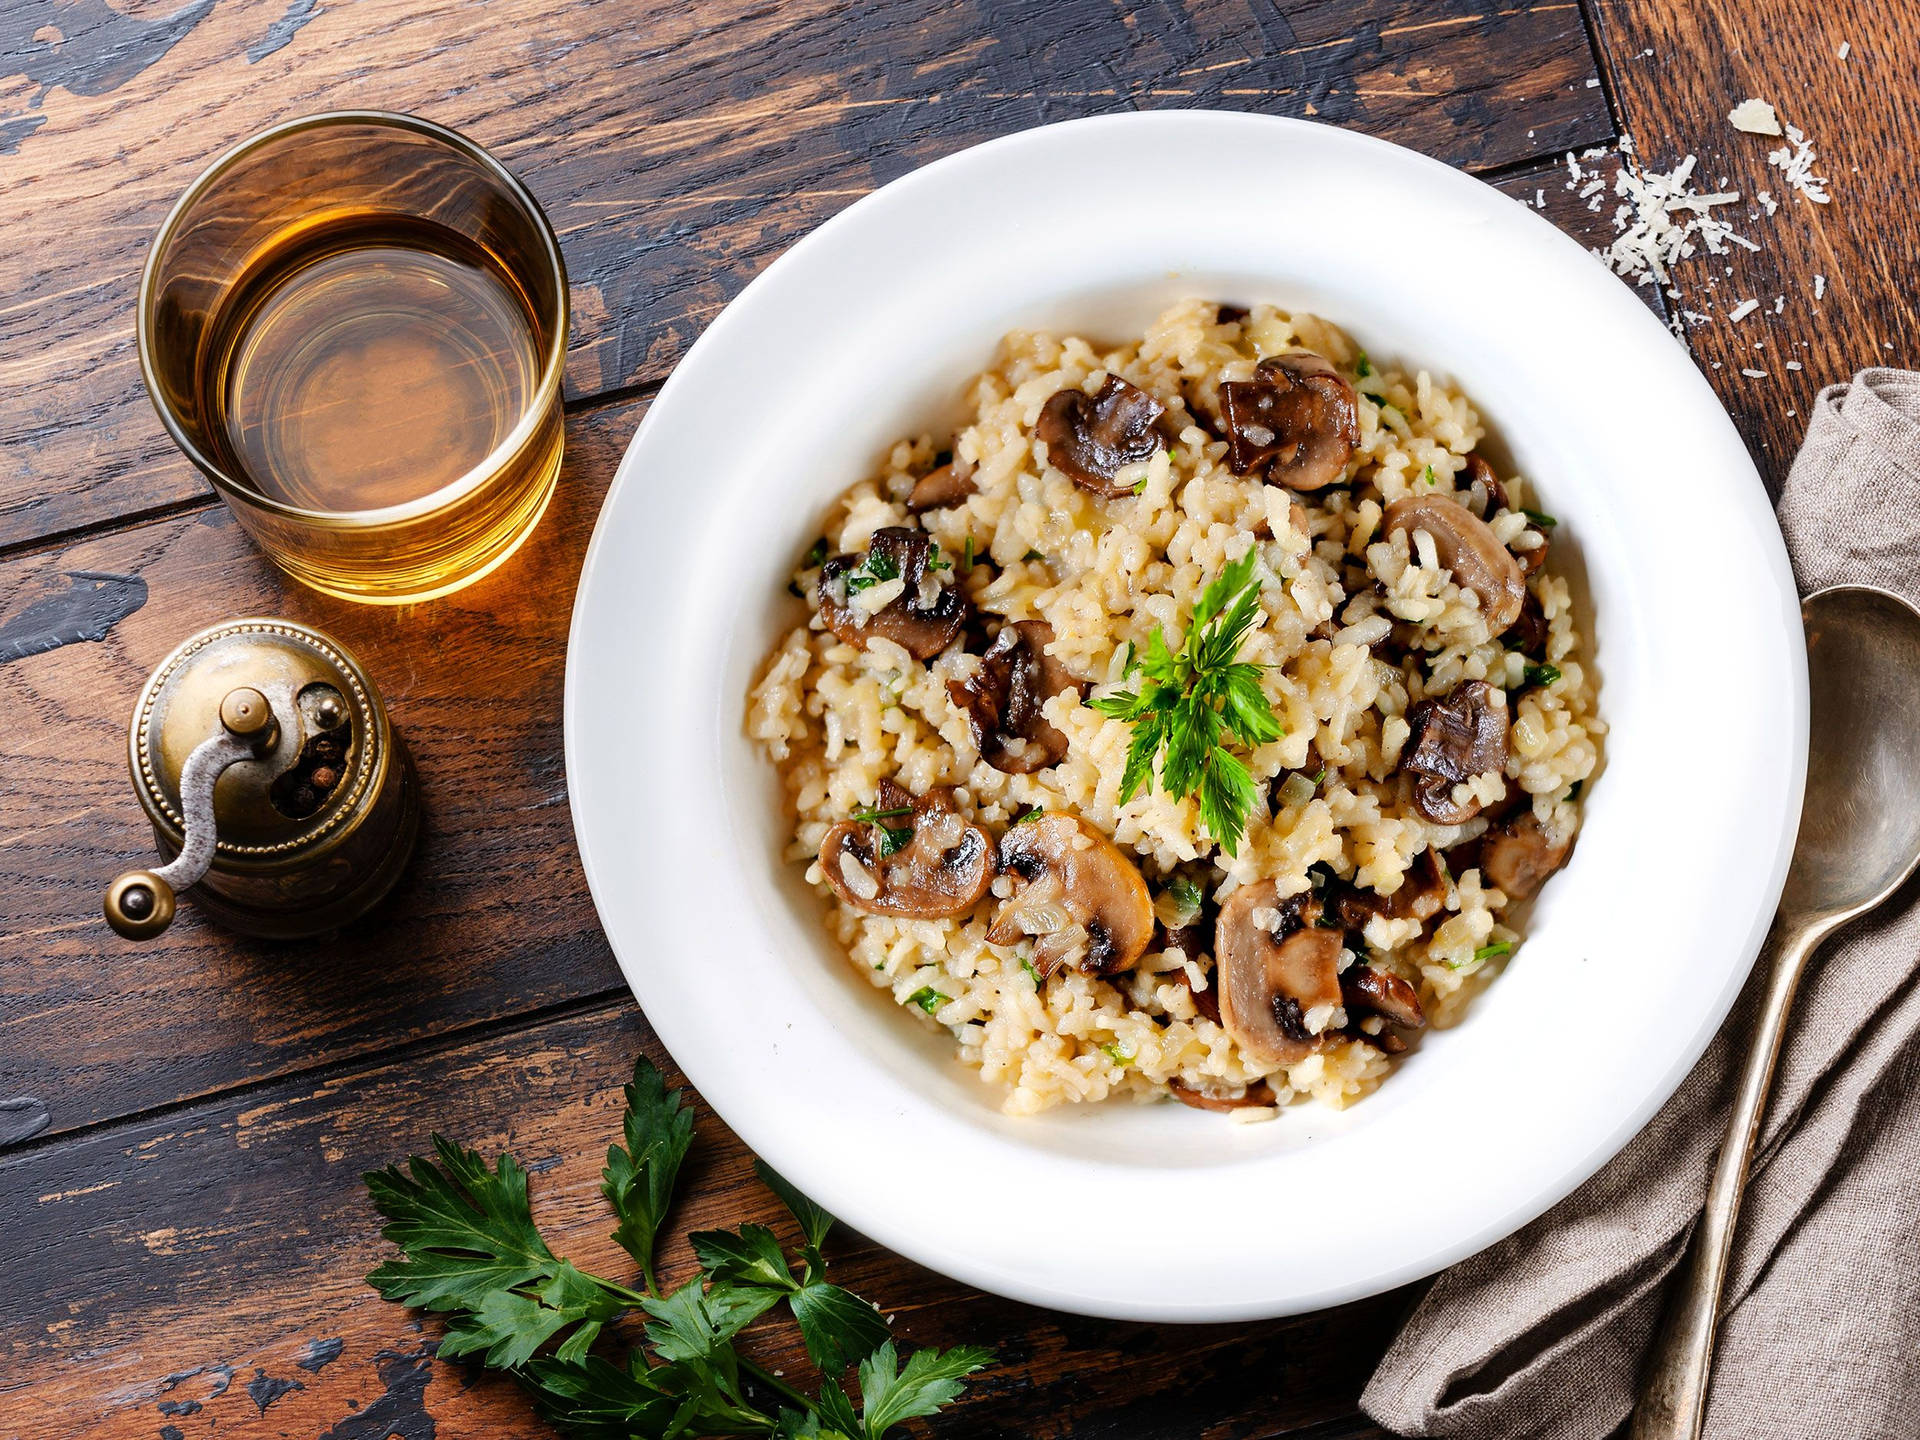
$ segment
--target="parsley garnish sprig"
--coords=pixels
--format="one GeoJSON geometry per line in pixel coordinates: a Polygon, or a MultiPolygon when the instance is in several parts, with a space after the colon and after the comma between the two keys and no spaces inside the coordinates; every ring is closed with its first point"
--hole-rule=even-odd
{"type": "Polygon", "coordinates": [[[1197,794],[1201,821],[1229,855],[1235,855],[1257,795],[1248,766],[1227,747],[1228,736],[1251,749],[1285,735],[1260,683],[1263,666],[1237,659],[1239,648],[1260,614],[1260,586],[1254,574],[1258,554],[1251,549],[1240,560],[1230,563],[1203,591],[1179,652],[1170,651],[1163,630],[1156,625],[1142,654],[1130,663],[1126,674],[1142,676],[1139,686],[1092,700],[1096,712],[1131,723],[1133,730],[1121,783],[1121,805],[1153,782],[1158,758],[1160,788],[1175,800],[1197,794]]]}
{"type": "Polygon", "coordinates": [[[619,1220],[613,1237],[641,1269],[643,1291],[586,1272],[552,1252],[532,1219],[526,1170],[508,1153],[490,1169],[480,1154],[435,1134],[435,1158],[419,1157],[364,1176],[374,1205],[389,1222],[382,1233],[402,1251],[366,1277],[384,1299],[449,1315],[441,1356],[480,1355],[487,1366],[507,1371],[532,1393],[542,1415],[570,1435],[592,1440],[646,1440],[650,1437],[767,1436],[780,1440],[878,1440],[903,1421],[934,1414],[962,1392],[964,1379],[992,1359],[985,1348],[917,1349],[903,1363],[877,1308],[826,1280],[822,1246],[833,1218],[761,1162],[756,1171],[798,1223],[801,1244],[793,1258],[765,1225],[696,1232],[688,1238],[701,1268],[678,1288],[663,1293],[655,1269],[655,1246],[693,1137],[693,1114],[643,1057],[627,1090],[623,1141],[609,1149],[601,1190],[619,1220]],[[737,1353],[733,1340],[747,1325],[781,1304],[791,1313],[823,1384],[811,1397],[737,1353]],[[644,1342],[617,1361],[595,1349],[608,1323],[633,1308],[645,1313],[644,1342]],[[856,1364],[859,1410],[841,1383],[843,1372],[856,1364]]]}

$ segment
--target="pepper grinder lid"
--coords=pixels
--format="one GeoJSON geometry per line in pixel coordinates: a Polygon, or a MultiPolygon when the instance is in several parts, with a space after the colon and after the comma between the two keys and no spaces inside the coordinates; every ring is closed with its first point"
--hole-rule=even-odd
{"type": "Polygon", "coordinates": [[[173,894],[214,868],[323,862],[338,834],[352,829],[381,770],[389,734],[380,697],[357,662],[317,629],[280,619],[248,618],[221,624],[189,638],[161,663],[141,691],[129,729],[129,764],[141,805],[174,861],[156,871],[136,871],[116,879],[105,900],[108,921],[129,938],[147,938],[165,928],[173,913],[173,894]]]}

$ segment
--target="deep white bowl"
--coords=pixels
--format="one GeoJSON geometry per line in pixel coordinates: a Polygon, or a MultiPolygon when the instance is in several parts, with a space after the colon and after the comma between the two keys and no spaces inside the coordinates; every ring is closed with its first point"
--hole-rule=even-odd
{"type": "Polygon", "coordinates": [[[1190,1321],[1272,1316],[1348,1301],[1430,1273],[1507,1235],[1565,1194],[1619,1149],[1669,1095],[1727,1011],[1768,928],[1797,826],[1806,751],[1806,678],[1797,602],[1780,535],[1748,454],[1688,355],[1620,282],[1542,218],[1483,184],[1407,150],[1325,126],[1238,114],[1156,111],[1036,129],[958,154],[884,187],[794,246],[719,316],[662,389],[619,468],[587,556],[574,612],[566,691],[567,772],[579,845],[602,923],[645,1014],[695,1086],[752,1148],[848,1223],[913,1259],[979,1287],[1038,1304],[1103,1316],[1190,1321]],[[1310,309],[1345,325],[1371,353],[1457,377],[1559,522],[1554,555],[1584,579],[1608,741],[1572,864],[1546,888],[1522,952],[1455,1030],[1431,1035],[1376,1094],[1341,1114],[1302,1104],[1268,1125],[1241,1126],[1178,1106],[1116,1102],[1012,1120],[950,1046],[886,1003],[835,949],[796,867],[779,859],[786,832],[776,777],[743,736],[744,696],[768,647],[801,613],[783,587],[836,494],[871,471],[894,438],[944,420],[1006,329],[1054,325],[1109,339],[1133,334],[1169,300],[1195,295],[1310,309]]]}

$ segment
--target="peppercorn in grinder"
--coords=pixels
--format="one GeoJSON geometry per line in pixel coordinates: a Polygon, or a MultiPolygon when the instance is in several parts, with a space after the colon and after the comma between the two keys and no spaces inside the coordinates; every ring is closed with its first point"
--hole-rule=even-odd
{"type": "Polygon", "coordinates": [[[135,789],[152,825],[164,865],[121,875],[108,887],[102,907],[112,929],[131,939],[151,939],[172,922],[176,893],[197,885],[196,904],[212,918],[231,929],[262,938],[295,939],[328,931],[362,915],[389,892],[406,866],[419,829],[419,791],[411,760],[366,672],[345,648],[317,629],[288,621],[256,618],[232,621],[201,632],[181,644],[145,682],[129,727],[129,762],[135,789]]]}

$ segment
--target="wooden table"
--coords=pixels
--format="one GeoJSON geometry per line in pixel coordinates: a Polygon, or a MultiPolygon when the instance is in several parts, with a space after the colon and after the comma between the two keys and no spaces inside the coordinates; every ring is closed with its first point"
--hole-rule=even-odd
{"type": "MultiPolygon", "coordinates": [[[[586,538],[616,460],[662,379],[716,311],[791,240],[880,183],[978,140],[1047,121],[1129,107],[1211,106],[1317,118],[1388,137],[1476,173],[1594,246],[1611,239],[1611,196],[1595,207],[1566,187],[1563,152],[1598,148],[1609,177],[1629,133],[1652,169],[1698,152],[1702,177],[1787,199],[1777,214],[1736,217],[1762,249],[1682,265],[1674,307],[1708,316],[1684,332],[1773,483],[1783,475],[1817,389],[1866,365],[1914,362],[1919,29],[1896,0],[1559,0],[1536,4],[1111,0],[574,1],[0,0],[0,655],[0,1102],[0,1234],[0,1437],[329,1435],[339,1440],[540,1434],[514,1389],[433,1358],[436,1328],[376,1299],[360,1278],[384,1251],[357,1176],[418,1148],[434,1126],[533,1163],[538,1213],[574,1257],[620,1274],[599,1208],[596,1174],[635,1052],[667,1061],[619,979],[589,903],[570,832],[561,755],[560,698],[569,602],[586,538]],[[353,608],[280,582],[165,438],[141,389],[132,342],[136,273],[160,217],[206,160],[261,126],[307,111],[358,106],[419,111],[493,147],[541,197],[562,236],[575,287],[567,465],[557,502],[532,542],[500,575],[447,601],[395,610],[353,608]],[[350,641],[378,679],[419,759],[431,816],[418,863],[386,909],[334,941],[277,947],[240,942],[187,913],[160,944],[121,943],[98,920],[101,883],[152,848],[124,774],[124,728],[135,689],[172,644],[201,625],[260,611],[315,622],[350,641]],[[1748,94],[1771,99],[1817,143],[1833,203],[1797,203],[1726,111],[1748,94]],[[103,637],[37,652],[77,569],[139,575],[147,600],[103,637]],[[1726,313],[1748,295],[1764,308],[1737,324],[1726,313]]],[[[978,1437],[1367,1436],[1356,1394],[1417,1288],[1291,1321],[1196,1330],[1088,1321],[985,1298],[846,1235],[834,1256],[848,1284],[885,1301],[910,1341],[997,1343],[1002,1361],[939,1433],[978,1437]]],[[[771,1218],[739,1144],[708,1116],[685,1225],[771,1218]]],[[[1608,424],[1568,394],[1569,421],[1608,424]]]]}

